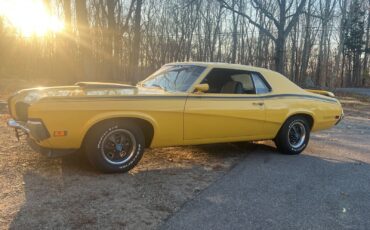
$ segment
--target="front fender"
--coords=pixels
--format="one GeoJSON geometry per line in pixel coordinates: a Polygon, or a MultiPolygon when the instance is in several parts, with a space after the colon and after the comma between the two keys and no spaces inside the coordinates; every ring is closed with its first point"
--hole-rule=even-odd
{"type": "Polygon", "coordinates": [[[95,125],[105,120],[120,118],[133,118],[140,119],[144,120],[148,122],[152,125],[154,132],[155,136],[158,131],[158,125],[156,121],[150,116],[147,114],[139,112],[128,112],[114,111],[116,112],[111,112],[101,113],[91,118],[86,122],[82,128],[80,135],[82,137],[80,143],[80,147],[82,144],[83,140],[85,137],[88,131],[95,125]]]}

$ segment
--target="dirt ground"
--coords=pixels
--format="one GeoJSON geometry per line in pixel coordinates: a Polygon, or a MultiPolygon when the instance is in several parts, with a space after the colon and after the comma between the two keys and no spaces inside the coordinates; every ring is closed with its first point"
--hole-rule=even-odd
{"type": "Polygon", "coordinates": [[[31,151],[25,143],[20,143],[15,140],[13,131],[5,126],[6,115],[2,115],[0,125],[0,229],[32,229],[49,228],[56,229],[98,228],[153,229],[174,212],[179,209],[184,202],[190,199],[227,171],[244,155],[249,151],[243,145],[227,144],[190,147],[176,147],[148,150],[139,165],[128,174],[105,175],[95,171],[81,154],[55,159],[44,157],[31,151]]]}
{"type": "MultiPolygon", "coordinates": [[[[25,143],[16,141],[13,131],[4,125],[8,115],[2,114],[0,120],[0,229],[38,229],[42,228],[63,229],[91,228],[126,229],[154,229],[163,224],[171,215],[179,210],[188,201],[192,199],[216,180],[220,180],[228,171],[251,152],[257,149],[259,145],[273,145],[270,142],[206,145],[207,146],[176,147],[148,150],[139,164],[134,170],[127,174],[121,174],[107,175],[98,173],[91,168],[83,156],[77,155],[54,159],[47,158],[31,151],[25,143]]],[[[314,145],[317,140],[325,139],[328,148],[335,147],[329,132],[340,132],[343,136],[347,133],[349,141],[357,141],[350,138],[352,132],[363,132],[370,127],[364,127],[364,121],[368,122],[370,118],[370,102],[360,101],[356,98],[344,97],[340,98],[345,108],[346,120],[340,125],[328,132],[314,134],[310,145],[314,145]]],[[[355,148],[352,154],[356,154],[355,148]]]]}

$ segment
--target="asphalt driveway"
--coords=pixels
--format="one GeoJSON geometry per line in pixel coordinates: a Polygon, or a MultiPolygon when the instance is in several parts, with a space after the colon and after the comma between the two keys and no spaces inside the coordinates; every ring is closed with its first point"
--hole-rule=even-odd
{"type": "Polygon", "coordinates": [[[170,217],[162,227],[164,229],[306,229],[370,229],[370,106],[365,104],[351,105],[351,100],[343,100],[351,110],[346,111],[346,119],[337,127],[328,131],[314,134],[307,150],[301,156],[285,156],[276,153],[274,148],[265,143],[252,151],[234,168],[227,174],[209,187],[187,204],[179,211],[170,217]]]}

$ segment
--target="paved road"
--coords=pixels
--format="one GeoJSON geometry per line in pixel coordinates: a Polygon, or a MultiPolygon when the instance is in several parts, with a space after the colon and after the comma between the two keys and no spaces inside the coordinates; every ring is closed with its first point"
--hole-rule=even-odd
{"type": "Polygon", "coordinates": [[[370,98],[370,88],[337,88],[339,89],[335,89],[335,92],[347,93],[360,95],[361,96],[369,96],[370,98]]]}
{"type": "MultiPolygon", "coordinates": [[[[362,105],[369,109],[359,114],[347,112],[347,117],[339,126],[329,131],[315,134],[307,150],[301,156],[286,156],[277,154],[273,148],[267,145],[261,145],[255,150],[246,156],[238,165],[222,178],[205,190],[166,221],[162,229],[307,229],[370,229],[370,109],[370,105],[362,105]]],[[[358,109],[357,105],[353,110],[358,109]]]]}

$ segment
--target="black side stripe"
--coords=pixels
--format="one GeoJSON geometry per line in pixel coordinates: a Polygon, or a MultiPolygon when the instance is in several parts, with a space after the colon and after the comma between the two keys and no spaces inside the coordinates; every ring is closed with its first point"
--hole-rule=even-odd
{"type": "Polygon", "coordinates": [[[189,96],[189,98],[211,99],[247,99],[245,100],[252,99],[260,99],[279,98],[291,97],[294,98],[304,98],[315,99],[330,102],[337,102],[337,100],[329,98],[324,98],[311,95],[307,95],[291,94],[276,94],[274,95],[254,96],[243,97],[239,96],[237,97],[233,97],[213,96],[203,96],[201,95],[189,96]]]}
{"type": "Polygon", "coordinates": [[[325,98],[312,95],[288,94],[273,94],[275,95],[253,96],[231,96],[227,97],[223,96],[217,96],[195,95],[171,95],[167,96],[161,95],[147,95],[133,96],[129,95],[115,96],[95,96],[73,97],[62,97],[46,98],[44,99],[67,100],[80,100],[84,101],[89,100],[147,100],[168,99],[183,99],[187,98],[191,99],[195,99],[222,100],[232,100],[239,99],[250,100],[259,99],[282,98],[302,98],[319,100],[323,101],[336,103],[338,101],[329,97],[325,98]]]}

